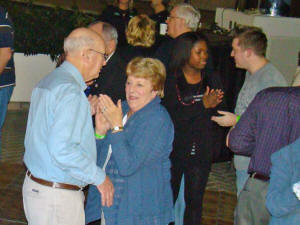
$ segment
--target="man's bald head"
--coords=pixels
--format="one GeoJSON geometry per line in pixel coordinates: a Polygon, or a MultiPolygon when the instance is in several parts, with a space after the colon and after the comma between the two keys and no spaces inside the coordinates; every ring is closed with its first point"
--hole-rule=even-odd
{"type": "Polygon", "coordinates": [[[101,36],[94,31],[90,29],[86,28],[77,28],[69,34],[67,38],[65,38],[64,43],[64,50],[67,55],[70,53],[80,50],[84,48],[94,48],[95,46],[99,46],[99,50],[105,51],[105,46],[104,41],[101,36]]]}
{"type": "Polygon", "coordinates": [[[101,36],[94,31],[90,29],[86,28],[77,28],[69,34],[69,37],[65,38],[64,45],[64,49],[66,56],[66,60],[73,64],[79,71],[82,75],[85,81],[89,81],[97,78],[102,67],[102,66],[106,64],[105,59],[105,45],[104,41],[101,36]]]}
{"type": "Polygon", "coordinates": [[[106,53],[107,55],[111,55],[116,49],[118,41],[118,34],[116,28],[110,24],[105,22],[100,21],[96,21],[88,26],[88,28],[94,31],[100,35],[104,39],[106,47],[106,53]]]}

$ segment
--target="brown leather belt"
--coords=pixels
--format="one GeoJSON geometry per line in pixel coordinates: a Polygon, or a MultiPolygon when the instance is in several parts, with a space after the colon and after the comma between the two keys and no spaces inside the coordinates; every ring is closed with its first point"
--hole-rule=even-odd
{"type": "Polygon", "coordinates": [[[55,188],[71,190],[75,190],[78,191],[84,189],[80,187],[75,185],[60,183],[48,181],[38,178],[34,177],[30,171],[28,169],[26,173],[29,178],[38,183],[42,185],[43,185],[55,188]]]}
{"type": "Polygon", "coordinates": [[[268,176],[264,176],[266,175],[259,174],[255,172],[253,173],[251,173],[250,176],[252,178],[258,179],[264,181],[269,181],[270,177],[268,176]]]}

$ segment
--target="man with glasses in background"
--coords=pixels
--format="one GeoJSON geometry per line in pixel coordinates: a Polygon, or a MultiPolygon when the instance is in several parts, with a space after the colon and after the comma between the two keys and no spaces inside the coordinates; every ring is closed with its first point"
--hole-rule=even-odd
{"type": "Polygon", "coordinates": [[[170,37],[162,43],[155,53],[155,57],[162,61],[168,71],[168,65],[171,57],[171,53],[175,42],[174,40],[181,35],[187,32],[195,31],[199,28],[200,20],[201,16],[199,11],[195,9],[192,5],[186,3],[182,3],[177,5],[171,10],[169,15],[166,20],[167,26],[167,35],[170,37]]]}
{"type": "Polygon", "coordinates": [[[94,82],[91,86],[90,94],[97,97],[100,94],[105,94],[111,97],[115,103],[120,99],[125,101],[125,89],[126,75],[125,70],[126,66],[124,60],[120,56],[117,50],[118,34],[116,28],[110,24],[105,22],[97,21],[91,24],[90,24],[88,28],[94,31],[100,35],[103,39],[105,43],[105,52],[108,58],[106,60],[106,65],[102,68],[98,78],[94,82]]]}

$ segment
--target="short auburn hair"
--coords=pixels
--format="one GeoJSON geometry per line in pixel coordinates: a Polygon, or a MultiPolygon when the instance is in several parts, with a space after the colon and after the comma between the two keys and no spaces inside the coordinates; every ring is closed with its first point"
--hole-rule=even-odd
{"type": "Polygon", "coordinates": [[[126,73],[127,77],[131,76],[139,78],[143,78],[149,80],[152,84],[153,90],[158,92],[157,96],[163,97],[164,95],[164,85],[166,78],[166,72],[165,68],[163,64],[160,60],[152,58],[138,57],[136,57],[129,62],[127,66],[126,73]]]}

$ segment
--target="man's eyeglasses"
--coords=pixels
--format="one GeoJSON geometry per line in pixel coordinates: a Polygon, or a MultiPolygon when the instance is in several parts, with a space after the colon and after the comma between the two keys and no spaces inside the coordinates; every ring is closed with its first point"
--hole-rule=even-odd
{"type": "Polygon", "coordinates": [[[93,51],[99,54],[103,55],[104,59],[107,60],[108,59],[108,55],[106,54],[93,49],[88,49],[91,51],[93,51]]]}
{"type": "Polygon", "coordinates": [[[183,19],[181,17],[173,16],[169,16],[168,15],[167,20],[178,18],[179,19],[183,19]]]}

